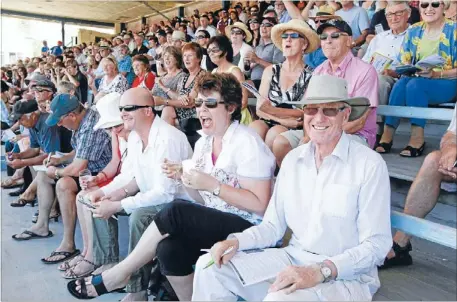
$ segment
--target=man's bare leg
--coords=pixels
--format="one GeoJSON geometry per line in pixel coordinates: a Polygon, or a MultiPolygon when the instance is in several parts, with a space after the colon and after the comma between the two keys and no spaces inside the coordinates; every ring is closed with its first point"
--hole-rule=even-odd
{"type": "Polygon", "coordinates": [[[167,276],[168,281],[169,281],[173,288],[176,294],[180,301],[191,301],[193,289],[193,285],[194,273],[191,274],[186,276],[167,276]]]}

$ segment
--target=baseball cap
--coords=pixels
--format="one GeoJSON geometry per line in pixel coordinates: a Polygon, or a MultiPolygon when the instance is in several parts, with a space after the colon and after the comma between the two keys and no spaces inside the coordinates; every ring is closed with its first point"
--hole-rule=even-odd
{"type": "Polygon", "coordinates": [[[350,36],[352,36],[352,30],[351,28],[345,21],[341,20],[333,19],[319,26],[317,30],[317,34],[322,34],[322,33],[326,28],[331,27],[337,28],[340,31],[346,33],[350,36]]]}
{"type": "Polygon", "coordinates": [[[49,90],[47,91],[53,92],[53,91],[55,87],[53,83],[50,80],[46,79],[44,80],[40,80],[36,81],[35,85],[35,89],[40,89],[40,88],[44,90],[49,90]]]}
{"type": "Polygon", "coordinates": [[[163,30],[161,29],[157,31],[157,36],[161,36],[166,37],[166,32],[163,30]]]}
{"type": "Polygon", "coordinates": [[[69,94],[58,94],[52,101],[50,107],[50,114],[45,122],[49,126],[53,126],[57,125],[61,117],[69,113],[78,108],[80,104],[78,98],[69,94]]]}
{"type": "Polygon", "coordinates": [[[9,117],[9,118],[12,122],[16,122],[18,120],[25,114],[32,113],[38,110],[38,105],[36,101],[35,100],[32,100],[23,102],[20,101],[15,103],[12,112],[9,117]]]}

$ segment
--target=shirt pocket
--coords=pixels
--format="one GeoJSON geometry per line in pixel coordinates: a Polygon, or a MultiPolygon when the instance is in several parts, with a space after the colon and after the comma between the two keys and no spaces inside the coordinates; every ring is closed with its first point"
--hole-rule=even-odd
{"type": "Polygon", "coordinates": [[[322,198],[322,205],[321,209],[324,215],[342,218],[353,219],[357,212],[358,197],[359,191],[359,186],[355,185],[329,184],[324,187],[322,198]]]}

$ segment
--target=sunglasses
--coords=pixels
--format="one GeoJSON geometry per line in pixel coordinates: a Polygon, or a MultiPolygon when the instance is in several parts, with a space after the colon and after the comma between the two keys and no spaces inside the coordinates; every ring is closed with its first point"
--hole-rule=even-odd
{"type": "Polygon", "coordinates": [[[41,92],[47,91],[45,92],[51,92],[51,91],[47,89],[39,88],[35,87],[34,90],[34,91],[42,93],[41,92]]]}
{"type": "Polygon", "coordinates": [[[323,33],[319,35],[320,39],[320,40],[324,41],[327,40],[329,36],[333,39],[337,39],[341,36],[348,36],[348,34],[347,33],[339,32],[334,32],[329,35],[330,34],[323,33]]]}
{"type": "Polygon", "coordinates": [[[232,30],[231,33],[233,35],[242,35],[243,33],[243,31],[239,30],[232,30]]]}
{"type": "Polygon", "coordinates": [[[212,109],[217,107],[219,103],[220,104],[225,102],[219,102],[217,99],[213,98],[209,98],[205,100],[201,99],[195,99],[195,106],[196,108],[200,108],[202,106],[203,102],[207,108],[212,109]]]}
{"type": "Polygon", "coordinates": [[[290,37],[292,39],[304,38],[299,34],[297,33],[292,33],[288,34],[286,33],[284,33],[281,35],[282,39],[288,39],[290,37]]]}
{"type": "Polygon", "coordinates": [[[261,25],[259,26],[264,27],[271,27],[275,26],[271,23],[267,23],[269,22],[265,23],[261,23],[261,25]]]}
{"type": "Polygon", "coordinates": [[[420,4],[421,8],[425,9],[429,7],[430,3],[433,8],[438,8],[441,4],[441,2],[430,2],[432,3],[427,2],[423,2],[421,3],[420,4]]]}
{"type": "Polygon", "coordinates": [[[214,47],[216,48],[214,48],[209,49],[208,47],[207,52],[209,54],[214,53],[214,54],[219,52],[220,50],[221,49],[214,47]]]}
{"type": "Polygon", "coordinates": [[[346,107],[334,108],[312,108],[304,107],[303,110],[304,114],[307,115],[312,116],[316,115],[319,110],[321,109],[323,114],[327,117],[335,117],[338,113],[343,111],[346,107]]]}
{"type": "Polygon", "coordinates": [[[198,40],[207,38],[204,36],[197,36],[197,38],[198,40]]]}
{"type": "Polygon", "coordinates": [[[119,106],[119,111],[121,111],[122,112],[123,110],[127,112],[130,112],[135,111],[139,109],[146,108],[152,108],[152,106],[144,105],[128,105],[124,106],[119,106]]]}

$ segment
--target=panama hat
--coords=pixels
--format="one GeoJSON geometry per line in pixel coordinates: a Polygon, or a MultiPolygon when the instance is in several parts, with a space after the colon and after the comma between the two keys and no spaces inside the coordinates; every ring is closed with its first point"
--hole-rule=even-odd
{"type": "Polygon", "coordinates": [[[245,34],[246,35],[245,42],[250,42],[252,39],[252,35],[251,33],[245,24],[241,22],[236,22],[232,25],[228,26],[225,28],[225,32],[226,36],[230,39],[231,35],[231,31],[233,28],[237,28],[243,31],[245,34]]]}
{"type": "Polygon", "coordinates": [[[323,5],[325,6],[321,6],[316,14],[316,16],[308,17],[313,20],[317,18],[326,19],[330,20],[331,19],[341,19],[341,17],[336,15],[334,15],[335,11],[333,8],[327,5],[323,5]]]}
{"type": "Polygon", "coordinates": [[[291,30],[297,32],[308,40],[308,46],[305,51],[305,53],[310,53],[316,50],[320,45],[320,41],[319,37],[313,29],[304,21],[296,19],[292,19],[286,23],[275,25],[272,29],[271,34],[271,38],[275,46],[283,52],[282,45],[282,39],[281,35],[286,31],[291,30]]]}
{"type": "Polygon", "coordinates": [[[121,118],[121,113],[119,109],[121,94],[116,92],[112,92],[102,97],[96,104],[96,108],[100,115],[99,121],[96,124],[93,129],[95,131],[99,129],[103,129],[113,127],[122,124],[123,122],[121,118]]]}
{"type": "Polygon", "coordinates": [[[349,121],[357,120],[359,118],[365,113],[370,105],[370,103],[368,99],[364,97],[356,97],[350,98],[348,94],[348,84],[346,80],[338,77],[327,75],[317,75],[312,77],[307,87],[305,96],[300,102],[287,102],[285,103],[296,105],[294,106],[303,108],[307,105],[316,104],[322,104],[338,102],[343,102],[351,106],[351,113],[349,117],[349,121]]]}

